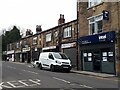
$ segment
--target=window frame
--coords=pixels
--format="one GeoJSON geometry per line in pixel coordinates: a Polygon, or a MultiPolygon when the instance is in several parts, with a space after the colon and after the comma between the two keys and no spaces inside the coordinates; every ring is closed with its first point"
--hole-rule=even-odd
{"type": "Polygon", "coordinates": [[[63,36],[64,38],[68,38],[72,37],[72,26],[70,25],[71,26],[64,27],[63,30],[63,36]]]}
{"type": "Polygon", "coordinates": [[[88,0],[88,8],[90,8],[98,5],[104,2],[103,1],[103,0],[88,0]]]}
{"type": "Polygon", "coordinates": [[[50,32],[50,33],[48,33],[45,35],[45,40],[46,42],[50,42],[52,40],[52,33],[50,32]],[[48,36],[49,36],[49,39],[48,36]],[[49,35],[50,35],[50,36],[49,35]]]}
{"type": "MultiPolygon", "coordinates": [[[[99,14],[95,16],[90,17],[86,20],[88,20],[89,34],[90,35],[92,35],[100,33],[103,31],[102,30],[101,28],[101,32],[99,32],[97,25],[98,20],[99,21],[103,21],[103,14],[101,14],[103,13],[99,14]],[[94,24],[94,33],[91,33],[90,25],[93,24],[94,24]],[[93,21],[90,21],[90,19],[92,19],[93,17],[93,21]],[[101,17],[99,19],[96,17],[101,17]]],[[[103,24],[102,23],[102,25],[103,25],[103,24]]]]}
{"type": "Polygon", "coordinates": [[[32,40],[32,44],[35,45],[37,44],[37,38],[38,40],[37,36],[35,37],[33,37],[32,40]]]}

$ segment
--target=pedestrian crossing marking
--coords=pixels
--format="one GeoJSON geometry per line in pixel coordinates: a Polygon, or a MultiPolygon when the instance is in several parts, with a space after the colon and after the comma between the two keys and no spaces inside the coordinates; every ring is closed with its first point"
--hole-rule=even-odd
{"type": "Polygon", "coordinates": [[[40,81],[41,83],[41,80],[37,79],[29,79],[27,80],[21,80],[13,81],[1,82],[0,85],[1,90],[3,88],[14,88],[27,87],[41,85],[40,81]]]}

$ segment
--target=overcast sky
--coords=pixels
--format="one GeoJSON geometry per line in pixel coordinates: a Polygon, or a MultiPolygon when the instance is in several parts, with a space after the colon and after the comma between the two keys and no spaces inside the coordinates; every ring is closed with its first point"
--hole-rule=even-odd
{"type": "Polygon", "coordinates": [[[42,25],[42,29],[45,30],[53,27],[58,25],[58,21],[60,14],[64,14],[65,20],[65,22],[68,22],[76,19],[76,4],[77,0],[0,0],[0,30],[5,29],[11,28],[11,26],[15,25],[20,27],[22,31],[23,30],[30,29],[35,33],[36,24],[37,25],[42,25]]]}

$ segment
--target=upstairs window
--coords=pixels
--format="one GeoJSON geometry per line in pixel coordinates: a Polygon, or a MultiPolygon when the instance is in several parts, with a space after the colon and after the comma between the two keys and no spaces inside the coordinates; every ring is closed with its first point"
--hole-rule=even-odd
{"type": "Polygon", "coordinates": [[[18,43],[16,43],[16,48],[19,48],[20,44],[18,43]]]}
{"type": "Polygon", "coordinates": [[[103,18],[102,14],[100,15],[91,17],[87,20],[89,20],[89,35],[97,34],[102,32],[102,28],[103,24],[102,22],[103,18]]]}
{"type": "Polygon", "coordinates": [[[103,1],[101,0],[88,0],[88,8],[92,7],[101,3],[103,1]]]}
{"type": "Polygon", "coordinates": [[[51,33],[47,34],[46,35],[46,42],[52,41],[51,40],[51,33]]]}
{"type": "Polygon", "coordinates": [[[37,37],[34,37],[33,40],[33,45],[37,44],[37,37]]]}
{"type": "Polygon", "coordinates": [[[64,28],[64,38],[72,37],[71,36],[72,32],[71,28],[72,30],[71,26],[64,28]]]}

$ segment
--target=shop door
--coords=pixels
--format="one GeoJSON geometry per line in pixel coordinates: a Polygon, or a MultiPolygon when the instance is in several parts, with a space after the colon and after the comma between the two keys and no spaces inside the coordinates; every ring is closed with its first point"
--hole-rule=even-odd
{"type": "Polygon", "coordinates": [[[101,56],[100,58],[101,54],[100,56],[100,51],[94,51],[93,54],[93,70],[96,72],[100,72],[101,70],[101,56]]]}
{"type": "Polygon", "coordinates": [[[92,53],[90,52],[84,52],[83,55],[83,70],[86,71],[93,71],[93,64],[92,53]]]}
{"type": "Polygon", "coordinates": [[[110,51],[106,51],[102,52],[102,72],[111,74],[115,74],[115,65],[114,52],[110,51]]]}

